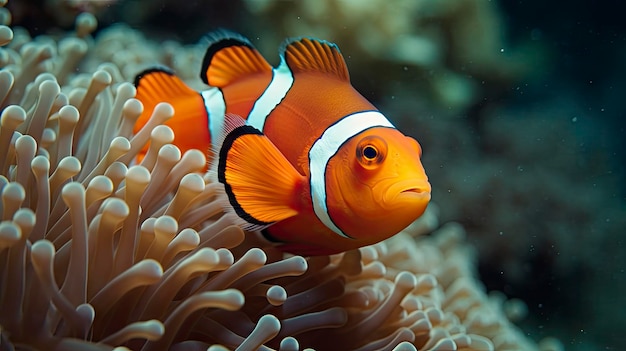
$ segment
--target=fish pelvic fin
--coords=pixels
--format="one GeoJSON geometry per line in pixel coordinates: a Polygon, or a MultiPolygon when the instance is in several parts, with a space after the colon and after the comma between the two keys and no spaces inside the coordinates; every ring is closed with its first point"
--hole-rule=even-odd
{"type": "Polygon", "coordinates": [[[217,179],[224,187],[223,205],[228,215],[233,216],[235,223],[245,230],[261,230],[277,222],[297,215],[299,192],[305,184],[305,177],[298,172],[293,166],[267,137],[254,127],[245,124],[245,120],[238,115],[226,114],[225,119],[225,127],[223,135],[216,145],[220,148],[216,151],[217,159],[213,161],[212,170],[217,179]]]}
{"type": "Polygon", "coordinates": [[[318,72],[328,74],[337,78],[340,80],[349,82],[349,75],[347,66],[343,57],[337,45],[328,41],[311,38],[303,37],[301,38],[289,39],[283,43],[280,52],[281,58],[285,60],[293,73],[304,72],[318,72]]]}
{"type": "Polygon", "coordinates": [[[237,33],[222,29],[210,33],[206,36],[208,43],[208,47],[204,57],[200,76],[203,82],[208,85],[221,88],[245,76],[252,74],[271,71],[271,66],[255,48],[248,39],[237,33]]]}

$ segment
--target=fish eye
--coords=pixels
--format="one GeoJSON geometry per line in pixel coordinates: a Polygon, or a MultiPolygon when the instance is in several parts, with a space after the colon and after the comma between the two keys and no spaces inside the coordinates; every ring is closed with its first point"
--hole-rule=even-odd
{"type": "Polygon", "coordinates": [[[373,160],[377,157],[378,153],[378,151],[375,146],[371,145],[366,145],[363,149],[363,157],[367,160],[373,160]]]}
{"type": "Polygon", "coordinates": [[[375,136],[369,136],[360,140],[357,146],[356,151],[357,159],[361,166],[367,169],[374,169],[384,161],[387,150],[387,144],[382,138],[375,136]]]}

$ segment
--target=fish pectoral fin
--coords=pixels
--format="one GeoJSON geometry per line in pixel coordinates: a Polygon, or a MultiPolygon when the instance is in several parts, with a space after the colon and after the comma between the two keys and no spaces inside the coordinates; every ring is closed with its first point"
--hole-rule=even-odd
{"type": "Polygon", "coordinates": [[[321,39],[305,38],[292,39],[284,43],[282,48],[280,54],[294,74],[301,72],[312,72],[325,73],[345,82],[349,82],[349,75],[346,63],[338,47],[334,44],[321,39]]]}
{"type": "Polygon", "coordinates": [[[240,78],[251,74],[260,73],[270,73],[272,69],[270,65],[254,47],[248,39],[239,34],[222,29],[208,34],[207,37],[209,44],[203,60],[202,69],[200,75],[204,83],[214,87],[221,88],[240,78]]]}
{"type": "Polygon", "coordinates": [[[274,223],[291,217],[297,214],[298,189],[302,189],[305,179],[266,136],[253,127],[245,124],[245,120],[235,114],[225,114],[225,130],[221,139],[218,144],[219,148],[216,152],[217,158],[212,166],[219,182],[224,185],[224,191],[223,204],[228,215],[233,215],[236,223],[246,230],[260,230],[274,223]]]}

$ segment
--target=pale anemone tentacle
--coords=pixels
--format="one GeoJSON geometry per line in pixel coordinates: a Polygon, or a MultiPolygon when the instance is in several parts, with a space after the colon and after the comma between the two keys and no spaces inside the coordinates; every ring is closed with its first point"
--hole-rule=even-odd
{"type": "Polygon", "coordinates": [[[60,84],[64,84],[74,69],[79,63],[88,51],[88,46],[84,39],[70,37],[64,39],[59,42],[59,58],[61,62],[54,69],[54,74],[60,84]]]}
{"type": "Polygon", "coordinates": [[[50,168],[50,162],[43,156],[36,156],[31,163],[31,168],[36,180],[37,195],[35,211],[36,215],[36,226],[33,230],[32,236],[29,239],[33,241],[33,242],[44,238],[44,234],[48,224],[50,208],[50,185],[48,179],[48,175],[50,168]]]}
{"type": "Polygon", "coordinates": [[[0,106],[3,107],[6,105],[4,103],[7,97],[13,86],[14,82],[14,76],[12,72],[7,70],[2,70],[4,71],[0,71],[0,106]]]}
{"type": "Polygon", "coordinates": [[[13,38],[13,33],[10,28],[4,25],[0,25],[0,46],[3,46],[9,43],[10,43],[13,38]]]}
{"type": "Polygon", "coordinates": [[[77,16],[75,20],[76,26],[76,36],[80,38],[85,38],[94,31],[97,27],[97,21],[96,17],[92,14],[87,12],[82,12],[77,16]]]}
{"type": "Polygon", "coordinates": [[[168,144],[171,144],[174,140],[174,133],[172,129],[168,126],[163,125],[159,125],[152,130],[150,138],[150,142],[148,151],[143,159],[140,164],[151,171],[154,167],[157,161],[158,155],[162,147],[168,144]]]}
{"type": "Polygon", "coordinates": [[[14,105],[6,107],[1,113],[0,139],[0,153],[5,156],[3,161],[0,162],[2,174],[6,174],[9,166],[11,164],[13,155],[9,152],[12,138],[17,127],[23,123],[26,119],[26,111],[21,106],[14,105]]]}
{"type": "Polygon", "coordinates": [[[56,152],[51,152],[51,164],[56,165],[62,159],[71,155],[74,131],[79,119],[79,113],[77,108],[71,105],[67,105],[58,110],[58,132],[57,143],[53,144],[52,150],[56,149],[56,152]]]}

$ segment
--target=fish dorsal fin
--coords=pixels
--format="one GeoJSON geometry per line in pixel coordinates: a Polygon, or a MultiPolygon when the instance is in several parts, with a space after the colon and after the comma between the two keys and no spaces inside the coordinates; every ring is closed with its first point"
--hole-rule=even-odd
{"type": "Polygon", "coordinates": [[[306,180],[291,164],[269,139],[254,127],[247,125],[245,120],[239,116],[229,113],[225,115],[223,135],[217,140],[216,151],[217,158],[213,160],[212,172],[224,187],[224,194],[219,196],[219,200],[224,208],[226,213],[233,221],[245,230],[260,230],[274,223],[288,218],[297,215],[298,190],[305,186],[306,180]]]}
{"type": "Polygon", "coordinates": [[[281,52],[281,57],[285,59],[289,67],[293,73],[302,72],[319,72],[328,74],[344,81],[349,81],[349,73],[344,59],[337,46],[333,43],[322,40],[304,37],[304,38],[291,39],[284,43],[281,52]]]}
{"type": "Polygon", "coordinates": [[[204,58],[200,75],[203,82],[211,86],[217,87],[221,88],[247,75],[264,72],[270,72],[272,68],[270,65],[254,47],[248,39],[239,34],[225,30],[218,30],[207,35],[207,39],[209,44],[204,58]]]}

